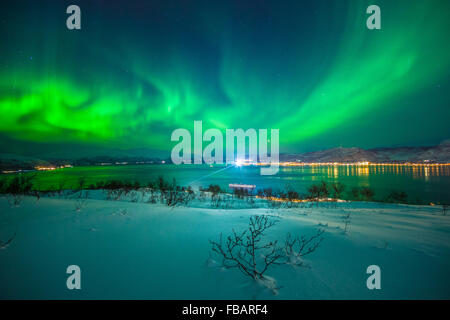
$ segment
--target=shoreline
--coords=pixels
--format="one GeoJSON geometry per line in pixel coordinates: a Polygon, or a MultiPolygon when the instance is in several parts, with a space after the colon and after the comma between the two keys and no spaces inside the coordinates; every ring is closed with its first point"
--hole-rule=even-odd
{"type": "MultiPolygon", "coordinates": [[[[272,163],[272,165],[277,165],[281,167],[296,167],[335,166],[354,166],[358,167],[373,166],[395,166],[428,167],[450,166],[450,163],[435,163],[413,162],[386,163],[366,162],[361,162],[286,162],[272,163]]],[[[63,169],[74,168],[95,167],[100,166],[104,167],[127,166],[136,166],[159,165],[176,165],[172,163],[161,163],[123,162],[121,163],[100,163],[92,165],[84,165],[80,166],[70,165],[61,166],[39,167],[35,167],[32,169],[5,169],[0,172],[3,174],[7,174],[22,173],[44,171],[53,171],[63,169]]],[[[243,162],[238,165],[238,167],[243,166],[247,167],[256,166],[270,166],[270,163],[249,163],[243,162]]],[[[209,164],[203,163],[199,166],[227,166],[230,164],[209,164]]],[[[183,166],[197,166],[200,164],[180,164],[183,166]]]]}

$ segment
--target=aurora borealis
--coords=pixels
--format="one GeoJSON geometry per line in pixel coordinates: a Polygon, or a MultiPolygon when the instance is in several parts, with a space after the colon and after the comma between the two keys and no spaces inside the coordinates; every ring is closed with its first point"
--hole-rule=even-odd
{"type": "Polygon", "coordinates": [[[179,127],[192,130],[193,120],[202,120],[205,128],[280,128],[280,152],[317,150],[341,145],[363,147],[436,144],[450,137],[448,127],[450,116],[450,44],[448,40],[450,1],[241,1],[151,1],[2,1],[0,8],[1,39],[0,64],[0,137],[2,152],[34,154],[53,148],[78,149],[81,145],[96,148],[143,148],[170,152],[170,133],[179,127]],[[66,7],[71,4],[79,4],[82,14],[81,30],[69,30],[65,27],[66,7]],[[368,16],[365,11],[371,3],[381,7],[382,30],[368,30],[364,24],[368,16]]]}

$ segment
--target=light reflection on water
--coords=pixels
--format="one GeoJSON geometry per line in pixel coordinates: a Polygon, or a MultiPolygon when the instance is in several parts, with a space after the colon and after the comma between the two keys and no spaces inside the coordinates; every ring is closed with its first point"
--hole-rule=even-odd
{"type": "MultiPolygon", "coordinates": [[[[297,176],[304,175],[300,179],[314,183],[321,181],[334,182],[338,181],[347,185],[347,189],[354,187],[369,187],[375,190],[378,199],[381,199],[393,191],[405,191],[409,196],[409,200],[424,203],[434,202],[445,203],[450,203],[450,166],[380,165],[364,165],[360,166],[352,165],[331,165],[327,166],[312,166],[284,167],[280,168],[281,175],[297,176]]],[[[297,180],[295,178],[286,180],[297,180]]],[[[302,190],[301,185],[299,189],[302,190]]]]}
{"type": "Polygon", "coordinates": [[[314,174],[321,174],[326,173],[329,177],[350,176],[366,176],[374,174],[386,174],[390,175],[394,174],[409,175],[416,179],[426,179],[432,176],[450,176],[450,166],[440,165],[442,166],[424,166],[390,165],[375,165],[367,166],[347,165],[349,166],[341,165],[331,165],[327,166],[307,166],[285,167],[280,167],[280,171],[291,172],[311,172],[314,174]]]}

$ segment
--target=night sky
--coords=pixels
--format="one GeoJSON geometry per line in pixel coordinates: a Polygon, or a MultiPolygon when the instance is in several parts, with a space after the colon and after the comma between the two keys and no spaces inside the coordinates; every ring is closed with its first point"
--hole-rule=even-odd
{"type": "Polygon", "coordinates": [[[135,1],[16,1],[8,0],[0,3],[0,153],[36,155],[56,150],[81,155],[87,150],[146,148],[155,152],[169,152],[175,143],[170,141],[171,132],[179,127],[193,130],[193,120],[202,120],[204,128],[280,128],[280,152],[313,151],[337,146],[370,148],[375,147],[433,145],[449,138],[450,100],[450,1],[342,1],[285,1],[281,0],[135,1]],[[381,7],[381,30],[368,30],[366,9],[371,3],[381,7]],[[81,7],[81,30],[68,30],[66,9],[72,3],[81,7]]]}

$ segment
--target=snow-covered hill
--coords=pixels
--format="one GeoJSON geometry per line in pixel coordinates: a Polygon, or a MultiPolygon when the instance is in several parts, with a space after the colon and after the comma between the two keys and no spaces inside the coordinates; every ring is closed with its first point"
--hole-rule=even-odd
{"type": "Polygon", "coordinates": [[[397,162],[421,162],[450,163],[450,141],[446,141],[436,146],[430,147],[407,147],[385,148],[378,148],[365,150],[360,148],[336,148],[312,152],[296,154],[286,154],[280,155],[281,160],[286,161],[313,162],[354,162],[367,161],[376,163],[397,162]]]}
{"type": "Polygon", "coordinates": [[[16,235],[11,243],[0,252],[0,298],[31,299],[61,298],[66,299],[130,299],[361,299],[449,299],[450,269],[450,216],[442,216],[441,207],[397,205],[374,203],[338,203],[300,208],[271,210],[265,207],[227,210],[196,207],[169,208],[163,205],[124,201],[86,200],[81,207],[77,199],[57,198],[25,198],[19,207],[11,207],[5,197],[0,197],[0,242],[16,235]],[[265,238],[272,240],[283,240],[287,234],[312,236],[318,228],[326,230],[320,247],[305,260],[309,267],[274,266],[267,271],[267,275],[280,289],[272,290],[245,276],[238,269],[224,269],[216,256],[212,255],[209,240],[217,240],[221,232],[226,236],[234,230],[246,230],[251,215],[270,215],[279,222],[266,232],[265,238]],[[68,290],[66,268],[70,265],[78,265],[81,269],[81,290],[68,290]],[[365,284],[369,276],[366,272],[369,265],[378,265],[381,270],[381,290],[369,290],[365,284]],[[345,218],[349,215],[351,219],[345,233],[345,218]]]}

